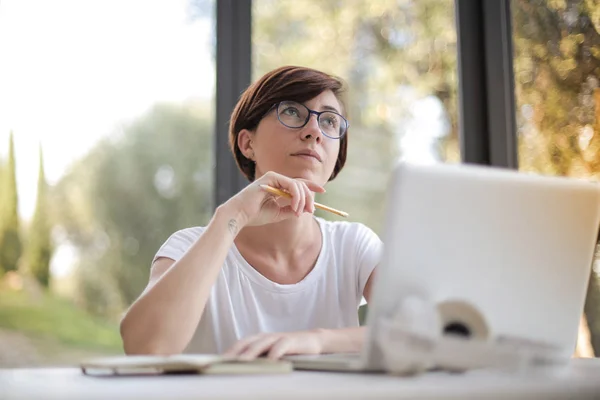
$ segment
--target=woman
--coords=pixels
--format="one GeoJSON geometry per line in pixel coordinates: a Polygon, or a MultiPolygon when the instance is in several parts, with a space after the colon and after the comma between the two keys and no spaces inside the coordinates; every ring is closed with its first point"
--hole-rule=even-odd
{"type": "Polygon", "coordinates": [[[370,229],[361,224],[345,222],[329,222],[314,216],[314,192],[322,193],[327,182],[334,179],[344,166],[348,139],[347,124],[342,96],[344,87],[339,79],[312,69],[296,67],[282,67],[265,75],[244,92],[234,110],[230,122],[230,146],[240,169],[252,183],[219,207],[207,226],[184,229],[173,234],[158,251],[153,261],[148,286],[127,312],[121,323],[121,333],[126,354],[220,353],[226,350],[227,354],[249,359],[262,355],[278,358],[286,354],[309,354],[360,351],[365,329],[358,326],[357,308],[363,295],[369,301],[373,270],[379,261],[382,243],[370,229]],[[260,188],[263,183],[289,192],[292,199],[274,197],[260,188]]]}

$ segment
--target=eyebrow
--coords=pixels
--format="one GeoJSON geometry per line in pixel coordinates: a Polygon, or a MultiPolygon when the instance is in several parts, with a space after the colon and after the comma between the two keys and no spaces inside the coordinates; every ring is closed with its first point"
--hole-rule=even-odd
{"type": "Polygon", "coordinates": [[[337,113],[341,115],[341,112],[336,109],[335,107],[327,105],[323,105],[322,108],[323,110],[336,112],[337,113]]]}

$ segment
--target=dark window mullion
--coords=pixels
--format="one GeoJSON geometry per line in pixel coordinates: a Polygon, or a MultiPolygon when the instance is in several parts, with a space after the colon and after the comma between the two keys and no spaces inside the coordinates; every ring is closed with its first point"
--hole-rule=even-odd
{"type": "Polygon", "coordinates": [[[518,169],[516,123],[516,112],[514,86],[513,54],[510,4],[510,0],[483,1],[487,77],[488,125],[491,165],[513,168],[518,169]]]}
{"type": "Polygon", "coordinates": [[[251,0],[216,0],[216,101],[215,154],[216,164],[214,190],[215,207],[223,203],[249,183],[239,171],[229,149],[228,136],[229,119],[232,111],[239,98],[240,94],[247,88],[251,80],[251,0]]]}
{"type": "Polygon", "coordinates": [[[488,0],[482,1],[456,0],[456,17],[458,44],[458,56],[460,132],[462,162],[513,168],[517,168],[517,152],[514,89],[514,84],[510,0],[488,0]]]}

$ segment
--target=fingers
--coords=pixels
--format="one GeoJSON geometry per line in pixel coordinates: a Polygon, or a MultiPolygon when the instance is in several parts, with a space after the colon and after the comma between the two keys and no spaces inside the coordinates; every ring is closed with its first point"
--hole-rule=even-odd
{"type": "Polygon", "coordinates": [[[293,180],[293,184],[294,184],[297,190],[298,201],[297,204],[296,209],[295,207],[296,216],[300,216],[305,210],[306,197],[304,192],[303,185],[300,181],[293,180]]]}
{"type": "MultiPolygon", "coordinates": [[[[314,213],[314,205],[313,192],[323,193],[325,189],[319,185],[304,179],[293,179],[270,171],[269,173],[265,174],[263,183],[274,186],[281,190],[285,191],[292,197],[289,199],[285,199],[289,201],[289,205],[294,212],[296,216],[300,216],[304,212],[314,213]]],[[[278,201],[278,205],[283,206],[287,205],[287,201],[282,202],[278,201]]]]}
{"type": "Polygon", "coordinates": [[[257,340],[258,340],[259,336],[250,336],[250,337],[237,341],[233,346],[223,353],[224,356],[229,357],[237,356],[238,355],[242,352],[253,342],[257,340]]]}
{"type": "Polygon", "coordinates": [[[231,349],[224,353],[225,356],[235,357],[241,360],[252,360],[260,356],[265,355],[271,359],[278,359],[289,354],[318,354],[323,350],[315,340],[315,336],[305,333],[297,332],[291,333],[275,333],[255,335],[237,342],[231,349]]]}
{"type": "Polygon", "coordinates": [[[295,180],[285,177],[281,175],[278,175],[275,184],[281,189],[282,189],[291,195],[290,205],[297,214],[301,200],[304,196],[295,180]]]}
{"type": "Polygon", "coordinates": [[[242,360],[253,360],[263,354],[268,352],[272,345],[280,339],[279,335],[269,335],[265,336],[261,336],[256,340],[252,342],[243,349],[239,354],[239,358],[242,360]]]}
{"type": "Polygon", "coordinates": [[[314,192],[320,193],[324,193],[326,192],[325,188],[311,181],[305,179],[299,178],[297,179],[300,181],[301,181],[306,184],[309,189],[310,190],[314,192]]]}
{"type": "Polygon", "coordinates": [[[290,341],[282,337],[274,343],[268,353],[267,358],[275,360],[279,359],[285,355],[288,354],[291,347],[290,341]]]}
{"type": "Polygon", "coordinates": [[[304,181],[298,181],[304,193],[305,203],[304,209],[303,210],[309,213],[314,213],[315,209],[314,208],[314,200],[313,195],[308,186],[304,181]]]}
{"type": "Polygon", "coordinates": [[[284,336],[273,334],[268,335],[256,335],[239,341],[230,349],[223,356],[236,357],[242,360],[252,360],[266,353],[269,359],[278,359],[287,354],[290,354],[290,350],[292,350],[291,341],[284,336]]]}

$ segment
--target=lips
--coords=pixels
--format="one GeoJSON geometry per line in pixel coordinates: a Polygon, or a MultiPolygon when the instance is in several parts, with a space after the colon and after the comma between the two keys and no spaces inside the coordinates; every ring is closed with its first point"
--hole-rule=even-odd
{"type": "Polygon", "coordinates": [[[322,160],[320,156],[316,151],[309,149],[305,149],[292,154],[292,156],[303,156],[312,157],[316,159],[317,161],[322,162],[322,160]]]}

